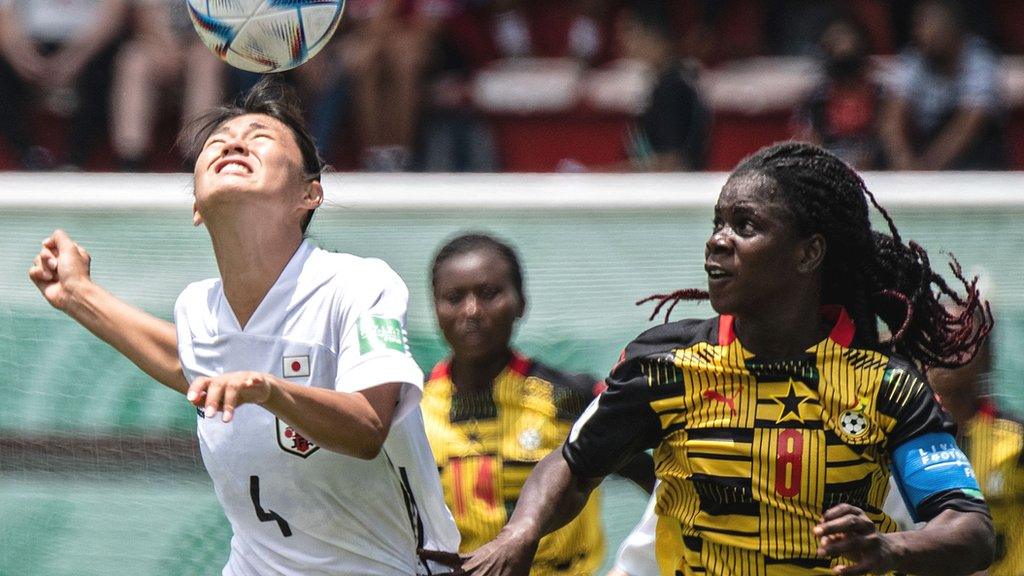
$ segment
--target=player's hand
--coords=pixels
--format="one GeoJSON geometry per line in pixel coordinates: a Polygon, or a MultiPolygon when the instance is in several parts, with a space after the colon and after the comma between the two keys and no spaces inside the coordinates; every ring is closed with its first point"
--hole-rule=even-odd
{"type": "Polygon", "coordinates": [[[206,418],[213,418],[217,412],[222,412],[222,422],[230,422],[237,407],[247,403],[261,404],[269,398],[273,382],[273,376],[265,373],[253,372],[232,372],[213,377],[200,377],[195,379],[189,387],[186,396],[187,400],[198,408],[202,408],[206,418]]]}
{"type": "Polygon", "coordinates": [[[818,556],[833,558],[842,555],[854,563],[835,567],[833,573],[848,576],[890,572],[895,567],[896,555],[891,542],[886,536],[878,531],[875,525],[860,508],[847,504],[839,504],[825,512],[821,520],[814,529],[814,534],[819,539],[818,556]]]}
{"type": "Polygon", "coordinates": [[[538,542],[521,537],[503,528],[495,539],[474,551],[464,558],[463,566],[464,574],[490,576],[525,576],[529,574],[533,558],[536,553],[538,542]]]}
{"type": "Polygon", "coordinates": [[[50,304],[59,310],[67,311],[68,302],[76,289],[83,283],[91,281],[90,269],[91,259],[87,251],[76,243],[63,231],[58,229],[49,237],[42,242],[42,246],[29,271],[29,277],[50,304]]]}
{"type": "Polygon", "coordinates": [[[459,554],[451,552],[418,548],[417,553],[418,557],[425,562],[428,561],[440,564],[451,570],[438,576],[463,576],[466,574],[462,568],[463,559],[459,554]]]}

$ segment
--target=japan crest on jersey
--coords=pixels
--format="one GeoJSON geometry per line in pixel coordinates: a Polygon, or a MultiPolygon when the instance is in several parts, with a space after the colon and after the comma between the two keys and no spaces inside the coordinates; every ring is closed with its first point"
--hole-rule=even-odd
{"type": "Polygon", "coordinates": [[[320,447],[307,439],[288,424],[280,419],[276,417],[277,436],[277,440],[281,449],[289,453],[305,458],[317,451],[320,447]]]}

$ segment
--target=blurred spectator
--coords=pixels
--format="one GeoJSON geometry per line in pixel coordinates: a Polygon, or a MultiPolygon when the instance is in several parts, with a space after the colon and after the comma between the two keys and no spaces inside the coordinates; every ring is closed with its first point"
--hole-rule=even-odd
{"type": "Polygon", "coordinates": [[[997,57],[985,42],[965,29],[962,8],[953,0],[927,0],[919,4],[914,12],[913,33],[914,46],[903,54],[895,74],[884,112],[882,134],[892,168],[900,170],[987,169],[1004,169],[1006,162],[997,57]]]}
{"type": "Polygon", "coordinates": [[[635,169],[655,171],[700,170],[705,165],[711,119],[710,109],[702,100],[695,86],[695,72],[683,65],[676,55],[673,31],[669,27],[662,2],[638,2],[632,9],[624,12],[618,28],[624,55],[645,63],[650,67],[656,78],[652,91],[644,106],[635,130],[631,130],[627,144],[632,165],[635,169]]]}
{"type": "Polygon", "coordinates": [[[120,49],[115,60],[114,80],[111,98],[111,137],[120,170],[137,171],[143,169],[152,151],[152,144],[160,107],[169,104],[171,100],[181,102],[180,114],[184,123],[217,104],[223,97],[223,74],[225,65],[201,43],[189,18],[185,3],[178,0],[136,0],[134,34],[120,49]]]}
{"type": "MultiPolygon", "coordinates": [[[[961,24],[964,28],[969,29],[990,42],[998,38],[998,34],[1000,13],[999,8],[1000,4],[1012,5],[1013,10],[1012,18],[1019,19],[1019,0],[955,0],[960,10],[959,16],[961,24]]],[[[895,37],[896,45],[902,48],[913,42],[913,32],[915,16],[918,5],[928,0],[901,0],[899,1],[887,1],[890,22],[895,37]]]]}
{"type": "Polygon", "coordinates": [[[772,54],[791,56],[813,56],[817,51],[819,42],[824,30],[839,14],[840,7],[836,1],[804,0],[767,0],[765,3],[766,35],[772,54]]]}
{"type": "Polygon", "coordinates": [[[820,145],[860,170],[879,169],[883,157],[879,134],[879,109],[881,102],[881,87],[873,80],[866,34],[855,21],[847,17],[839,17],[826,27],[820,39],[821,60],[824,76],[807,101],[800,106],[797,113],[797,137],[820,145]]]}
{"type": "Polygon", "coordinates": [[[838,19],[850,19],[857,23],[861,33],[871,47],[870,54],[891,54],[894,48],[892,14],[899,11],[892,6],[896,4],[905,5],[913,0],[903,0],[896,2],[885,0],[765,0],[764,5],[766,23],[765,30],[772,54],[798,56],[816,56],[819,50],[821,38],[827,28],[838,19]]]}
{"type": "Polygon", "coordinates": [[[338,56],[338,52],[341,39],[336,35],[321,53],[306,63],[286,73],[287,80],[297,89],[306,108],[306,116],[310,133],[316,142],[321,153],[328,162],[337,157],[340,143],[343,138],[339,133],[340,128],[352,125],[352,102],[353,80],[338,56]]]}
{"type": "Polygon", "coordinates": [[[527,0],[490,0],[489,23],[498,58],[545,57],[572,58],[585,65],[593,65],[606,58],[609,45],[609,8],[607,0],[573,0],[569,2],[531,2],[527,0]]]}
{"type": "Polygon", "coordinates": [[[460,37],[448,29],[441,39],[439,67],[429,81],[429,94],[421,130],[418,138],[415,169],[428,172],[493,172],[498,170],[496,143],[493,133],[489,125],[472,104],[471,92],[472,56],[459,44],[460,37]]]}
{"type": "MultiPolygon", "coordinates": [[[[667,17],[667,22],[676,33],[673,40],[682,57],[699,61],[704,68],[712,68],[732,60],[764,54],[765,13],[763,0],[688,0],[660,2],[667,17]]],[[[615,2],[628,5],[636,2],[615,2]]]]}
{"type": "Polygon", "coordinates": [[[56,161],[52,153],[34,144],[29,135],[30,102],[39,102],[51,112],[72,118],[65,157],[58,161],[66,168],[78,168],[87,160],[96,141],[106,133],[106,103],[109,92],[111,63],[116,41],[122,33],[126,11],[126,0],[0,0],[0,111],[0,128],[14,149],[22,166],[31,169],[51,168],[56,161]]]}
{"type": "Polygon", "coordinates": [[[356,125],[362,150],[361,163],[364,168],[373,171],[403,171],[409,168],[424,95],[425,75],[432,61],[442,23],[458,8],[457,0],[348,0],[339,41],[333,45],[331,58],[341,62],[342,70],[331,72],[349,74],[352,80],[352,97],[356,125]]]}

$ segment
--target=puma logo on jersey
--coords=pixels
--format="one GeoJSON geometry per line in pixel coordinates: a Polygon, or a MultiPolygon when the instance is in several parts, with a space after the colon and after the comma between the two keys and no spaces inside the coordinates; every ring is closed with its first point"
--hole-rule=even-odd
{"type": "Polygon", "coordinates": [[[735,405],[735,401],[742,392],[743,388],[741,384],[733,396],[727,396],[715,390],[707,390],[703,392],[703,397],[708,400],[714,400],[728,406],[732,414],[736,414],[737,412],[735,405]]]}

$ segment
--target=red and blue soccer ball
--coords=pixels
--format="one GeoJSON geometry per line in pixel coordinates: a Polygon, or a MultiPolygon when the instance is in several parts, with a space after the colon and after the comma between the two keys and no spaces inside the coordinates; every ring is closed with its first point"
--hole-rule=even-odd
{"type": "Polygon", "coordinates": [[[193,23],[203,43],[228,64],[247,71],[266,73],[284,71],[300,65],[316,55],[327,43],[337,28],[343,11],[345,0],[185,0],[193,23]]]}

